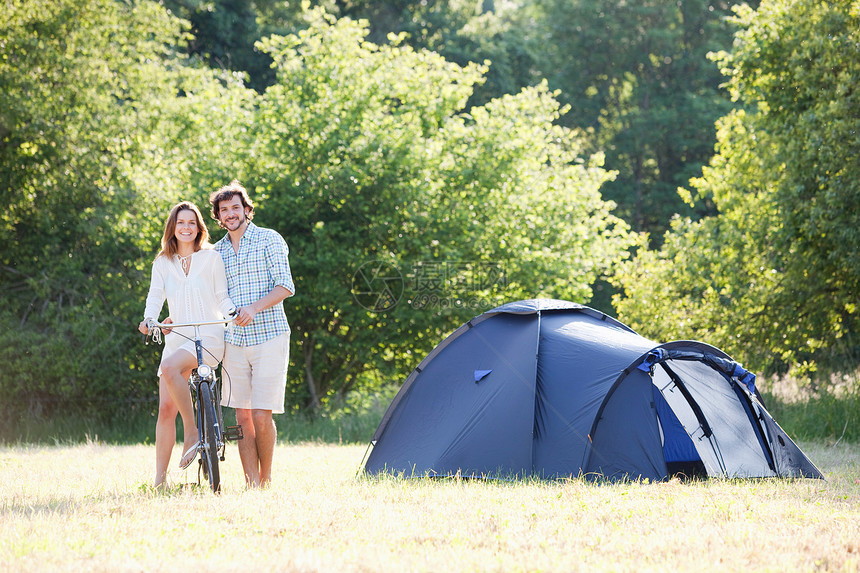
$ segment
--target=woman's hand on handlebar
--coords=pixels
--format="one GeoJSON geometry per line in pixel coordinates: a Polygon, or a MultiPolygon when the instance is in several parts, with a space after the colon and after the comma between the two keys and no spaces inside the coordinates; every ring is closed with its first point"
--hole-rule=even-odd
{"type": "MultiPolygon", "coordinates": [[[[139,323],[138,329],[141,333],[145,335],[149,335],[151,319],[145,319],[139,323]]],[[[174,322],[169,316],[162,321],[162,324],[171,324],[174,322]]],[[[167,334],[171,332],[172,329],[162,327],[161,330],[163,334],[167,334]]]]}

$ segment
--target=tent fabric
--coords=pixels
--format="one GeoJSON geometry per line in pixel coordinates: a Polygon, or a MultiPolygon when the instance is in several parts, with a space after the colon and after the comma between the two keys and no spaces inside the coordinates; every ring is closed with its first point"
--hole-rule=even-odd
{"type": "Polygon", "coordinates": [[[539,391],[533,399],[535,407],[534,457],[534,473],[543,477],[565,476],[577,473],[582,463],[595,413],[605,397],[607,388],[615,381],[619,372],[637,356],[654,346],[653,342],[647,341],[631,331],[614,326],[602,319],[580,311],[544,314],[540,320],[540,344],[538,360],[537,385],[539,391]],[[592,359],[597,351],[603,356],[601,360],[592,359]]]}
{"type": "Polygon", "coordinates": [[[667,473],[650,377],[646,374],[637,371],[630,374],[611,396],[602,412],[600,428],[593,436],[593,446],[585,470],[585,474],[597,474],[609,478],[641,478],[655,480],[665,478],[667,473]]]}
{"type": "Polygon", "coordinates": [[[406,380],[383,417],[371,441],[373,447],[364,468],[368,474],[388,472],[409,477],[445,476],[561,478],[585,475],[598,479],[666,479],[676,466],[702,467],[708,476],[741,477],[824,477],[769,415],[749,383],[751,374],[720,350],[699,341],[678,341],[662,344],[644,338],[624,324],[596,310],[575,303],[550,299],[516,301],[484,313],[464,324],[432,350],[406,380]]]}

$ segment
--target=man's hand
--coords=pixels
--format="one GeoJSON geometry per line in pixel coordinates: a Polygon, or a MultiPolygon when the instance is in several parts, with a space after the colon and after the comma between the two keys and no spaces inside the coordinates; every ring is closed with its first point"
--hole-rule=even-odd
{"type": "Polygon", "coordinates": [[[245,326],[249,325],[257,314],[279,303],[292,294],[289,290],[280,285],[276,285],[269,293],[255,302],[247,306],[238,308],[238,315],[234,323],[240,326],[245,326]]]}
{"type": "Polygon", "coordinates": [[[252,304],[246,307],[239,307],[235,322],[239,326],[246,326],[250,324],[253,320],[257,312],[252,304]]]}

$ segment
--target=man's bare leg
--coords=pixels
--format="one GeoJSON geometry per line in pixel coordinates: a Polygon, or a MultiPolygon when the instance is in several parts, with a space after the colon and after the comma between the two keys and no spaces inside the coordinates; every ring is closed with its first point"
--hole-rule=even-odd
{"type": "Polygon", "coordinates": [[[256,487],[260,485],[260,463],[258,453],[257,436],[252,413],[252,410],[236,408],[236,423],[242,427],[243,435],[243,439],[238,440],[238,446],[239,454],[248,487],[256,487]]]}
{"type": "Polygon", "coordinates": [[[277,432],[275,424],[273,420],[272,410],[264,410],[256,409],[252,411],[256,437],[257,454],[259,462],[259,473],[260,485],[265,486],[271,482],[274,449],[277,437],[277,432]]]}

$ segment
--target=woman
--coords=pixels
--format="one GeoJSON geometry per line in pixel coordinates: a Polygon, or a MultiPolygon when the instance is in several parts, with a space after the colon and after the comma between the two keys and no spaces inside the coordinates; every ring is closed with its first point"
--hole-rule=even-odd
{"type": "MultiPolygon", "coordinates": [[[[228,296],[225,271],[221,255],[210,247],[208,230],[198,209],[193,203],[183,201],[173,207],[166,222],[159,252],[153,263],[150,289],[146,301],[144,319],[139,325],[140,332],[148,335],[149,321],[158,318],[166,298],[170,317],[162,322],[178,323],[218,320],[231,314],[235,307],[228,296]]],[[[165,345],[159,369],[159,412],[156,427],[156,463],[155,488],[163,487],[171,454],[176,441],[175,419],[178,412],[182,418],[184,435],[183,454],[179,465],[184,470],[196,458],[198,437],[190,392],[187,381],[191,372],[197,365],[193,326],[165,331],[165,345]]],[[[204,361],[214,368],[224,355],[224,325],[207,325],[199,328],[204,348],[204,361]]]]}

